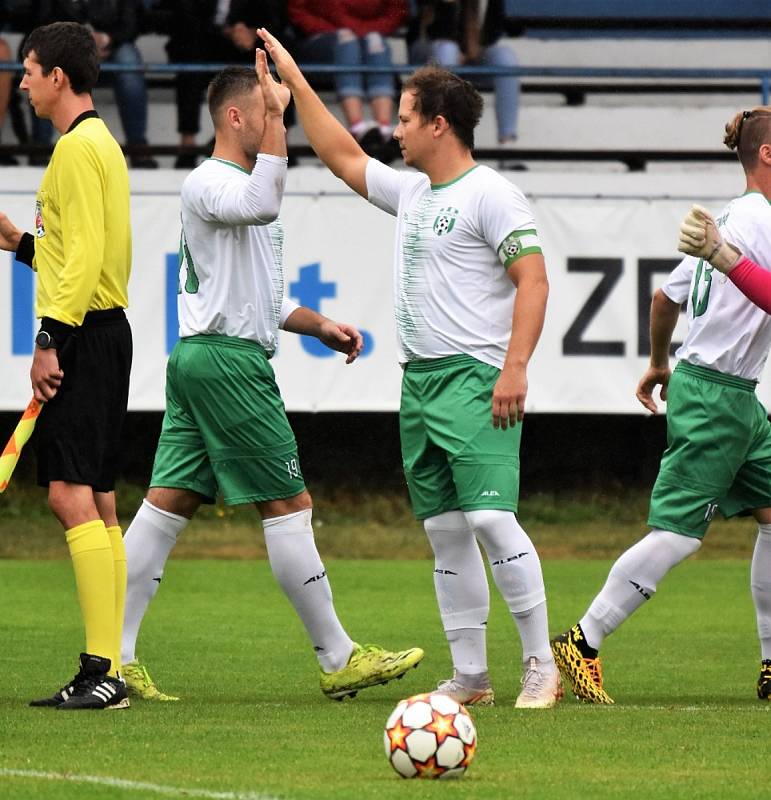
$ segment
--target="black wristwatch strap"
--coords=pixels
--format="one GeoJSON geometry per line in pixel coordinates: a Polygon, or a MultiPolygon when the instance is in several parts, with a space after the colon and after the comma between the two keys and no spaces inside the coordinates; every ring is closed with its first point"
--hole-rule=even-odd
{"type": "Polygon", "coordinates": [[[75,329],[74,327],[50,317],[44,317],[41,319],[40,330],[46,332],[51,336],[55,343],[55,347],[61,349],[69,337],[75,329]]]}

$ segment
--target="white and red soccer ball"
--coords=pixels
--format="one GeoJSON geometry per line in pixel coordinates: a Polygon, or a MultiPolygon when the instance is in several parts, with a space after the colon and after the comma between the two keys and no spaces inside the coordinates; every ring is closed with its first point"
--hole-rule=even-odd
{"type": "Polygon", "coordinates": [[[398,774],[405,778],[443,778],[462,777],[474,756],[477,744],[477,736],[474,723],[464,707],[448,696],[437,693],[427,693],[414,696],[400,702],[387,720],[384,733],[385,752],[390,764],[398,774]]]}

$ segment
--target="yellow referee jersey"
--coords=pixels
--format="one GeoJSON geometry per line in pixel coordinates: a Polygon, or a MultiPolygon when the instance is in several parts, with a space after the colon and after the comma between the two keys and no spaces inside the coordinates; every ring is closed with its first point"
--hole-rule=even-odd
{"type": "Polygon", "coordinates": [[[35,312],[38,318],[49,317],[72,326],[79,326],[88,311],[128,306],[128,283],[131,266],[130,193],[126,162],[121,149],[102,120],[95,116],[89,116],[79,122],[58,140],[36,197],[34,267],[38,274],[35,312]]]}

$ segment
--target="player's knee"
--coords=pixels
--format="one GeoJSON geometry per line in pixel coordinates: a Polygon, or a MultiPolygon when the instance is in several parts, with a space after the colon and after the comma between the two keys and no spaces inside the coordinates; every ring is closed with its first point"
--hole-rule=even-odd
{"type": "Polygon", "coordinates": [[[158,510],[190,519],[194,516],[203,499],[200,494],[184,489],[175,489],[160,487],[149,488],[146,498],[147,502],[158,510]]]}
{"type": "Polygon", "coordinates": [[[657,549],[666,550],[674,565],[697,552],[700,548],[702,543],[701,539],[673,532],[661,530],[653,530],[649,535],[650,539],[655,545],[657,549]]]}
{"type": "Polygon", "coordinates": [[[446,512],[430,517],[423,520],[424,529],[429,538],[435,535],[447,534],[451,535],[470,534],[470,530],[463,512],[457,511],[446,512]]]}

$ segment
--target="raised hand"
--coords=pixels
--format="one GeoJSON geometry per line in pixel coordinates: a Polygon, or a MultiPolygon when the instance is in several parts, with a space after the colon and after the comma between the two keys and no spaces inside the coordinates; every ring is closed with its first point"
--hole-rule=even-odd
{"type": "Polygon", "coordinates": [[[288,87],[277,82],[273,77],[268,66],[266,52],[257,48],[255,56],[255,67],[264,101],[266,115],[281,116],[289,103],[291,95],[288,87]]]}
{"type": "Polygon", "coordinates": [[[291,87],[295,81],[302,79],[302,73],[293,58],[282,44],[266,28],[257,28],[257,35],[263,40],[265,49],[276,67],[278,73],[282,80],[291,87]]]}
{"type": "Polygon", "coordinates": [[[714,219],[708,210],[698,205],[694,205],[680,224],[680,236],[678,244],[678,250],[683,253],[701,258],[707,258],[715,248],[720,246],[722,241],[714,219]]]}
{"type": "Polygon", "coordinates": [[[708,210],[698,205],[694,205],[681,223],[678,250],[686,254],[707,260],[713,266],[722,272],[727,273],[738,261],[740,254],[736,248],[724,241],[719,231],[715,220],[708,210]]]}

